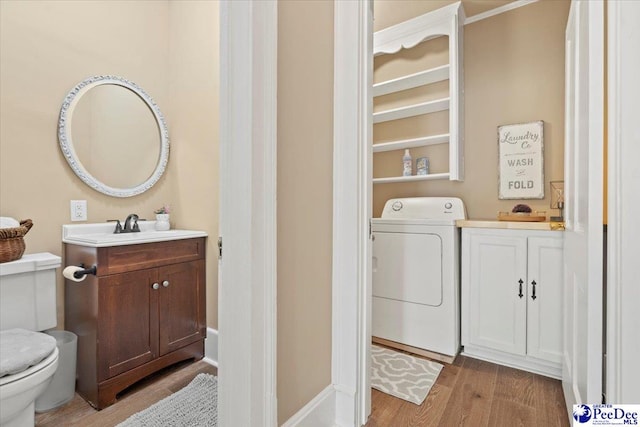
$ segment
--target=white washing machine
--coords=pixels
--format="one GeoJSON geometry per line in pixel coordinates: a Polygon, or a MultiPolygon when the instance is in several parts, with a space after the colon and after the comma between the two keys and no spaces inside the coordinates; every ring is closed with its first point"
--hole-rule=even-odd
{"type": "Polygon", "coordinates": [[[455,225],[455,220],[466,218],[464,205],[461,199],[448,197],[423,197],[417,198],[390,199],[386,202],[381,218],[372,218],[373,248],[373,283],[372,336],[453,357],[458,353],[460,345],[460,278],[459,274],[460,256],[459,230],[455,225]]]}

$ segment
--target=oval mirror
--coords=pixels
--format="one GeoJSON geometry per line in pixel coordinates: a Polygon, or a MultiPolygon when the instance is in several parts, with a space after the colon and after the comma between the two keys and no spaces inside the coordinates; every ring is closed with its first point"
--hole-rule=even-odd
{"type": "Polygon", "coordinates": [[[82,181],[99,192],[116,197],[131,197],[148,190],[159,180],[165,170],[169,154],[168,130],[163,116],[155,102],[142,88],[124,78],[113,76],[94,76],[84,80],[73,88],[65,98],[61,109],[58,127],[58,137],[63,154],[74,172],[82,181]]]}

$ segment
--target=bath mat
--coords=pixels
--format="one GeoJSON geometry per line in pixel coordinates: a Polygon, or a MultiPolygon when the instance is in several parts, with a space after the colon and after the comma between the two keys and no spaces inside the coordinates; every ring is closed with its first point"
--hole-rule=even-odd
{"type": "Polygon", "coordinates": [[[436,380],[443,367],[441,364],[374,345],[371,349],[372,357],[372,370],[371,387],[383,392],[410,402],[419,405],[423,402],[436,380]]]}
{"type": "Polygon", "coordinates": [[[196,376],[189,385],[140,412],[136,413],[116,427],[185,427],[190,426],[217,427],[217,377],[209,374],[201,373],[196,376]]]}

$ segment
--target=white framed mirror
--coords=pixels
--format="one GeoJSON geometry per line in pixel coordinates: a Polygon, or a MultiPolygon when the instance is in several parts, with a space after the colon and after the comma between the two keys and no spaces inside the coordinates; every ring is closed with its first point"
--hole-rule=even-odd
{"type": "Polygon", "coordinates": [[[131,197],[147,191],[160,179],[168,163],[169,151],[168,129],[164,117],[156,103],[141,87],[126,79],[115,76],[93,76],[84,80],[74,87],[65,97],[60,113],[58,127],[58,136],[61,149],[72,170],[80,179],[96,191],[115,197],[131,197]]]}

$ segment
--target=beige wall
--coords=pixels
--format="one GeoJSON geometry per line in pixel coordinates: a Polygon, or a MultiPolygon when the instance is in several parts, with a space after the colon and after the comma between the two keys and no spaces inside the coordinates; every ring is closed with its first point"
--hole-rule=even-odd
{"type": "MultiPolygon", "coordinates": [[[[373,216],[379,216],[386,200],[395,197],[438,196],[457,196],[464,200],[469,218],[496,218],[497,212],[509,210],[517,203],[528,203],[532,208],[549,212],[549,180],[563,180],[564,122],[564,34],[570,2],[564,0],[554,1],[544,0],[464,27],[465,139],[465,182],[437,181],[374,185],[373,216]],[[528,122],[544,120],[545,200],[498,200],[498,160],[497,127],[504,124],[528,122]]],[[[424,43],[413,49],[402,51],[392,57],[382,56],[375,59],[374,81],[379,81],[447,63],[447,44],[441,39],[424,43]]],[[[434,134],[447,132],[449,114],[443,112],[425,116],[374,125],[374,143],[396,139],[416,137],[423,133],[434,134]]],[[[409,18],[406,7],[416,16],[432,10],[430,2],[402,2],[376,0],[374,6],[377,30],[409,18]]],[[[406,103],[436,98],[448,92],[448,84],[444,82],[376,100],[375,110],[406,103]]],[[[401,176],[403,151],[374,154],[374,176],[401,176]]],[[[414,159],[424,155],[430,158],[432,173],[448,171],[448,146],[441,145],[410,150],[414,159]]]]}
{"type": "Polygon", "coordinates": [[[219,9],[218,1],[183,0],[169,2],[170,29],[169,54],[170,61],[169,90],[171,97],[169,104],[170,133],[172,138],[172,159],[175,188],[171,198],[176,227],[206,230],[209,235],[207,243],[207,325],[217,330],[218,322],[218,273],[217,244],[219,213],[219,9]]]}
{"type": "Polygon", "coordinates": [[[333,2],[278,2],[278,9],[278,207],[278,302],[278,359],[277,370],[278,422],[283,423],[331,383],[331,277],[332,235],[333,53],[333,2]]]}
{"type": "MultiPolygon", "coordinates": [[[[88,200],[88,222],[101,222],[134,212],[145,218],[153,219],[153,209],[170,202],[174,209],[172,220],[175,227],[205,230],[210,233],[207,277],[208,307],[208,324],[215,327],[217,323],[217,299],[216,260],[212,242],[216,241],[218,212],[217,205],[217,88],[213,82],[217,81],[217,4],[212,2],[124,1],[1,1],[0,6],[0,215],[33,219],[35,225],[26,237],[27,253],[47,251],[62,256],[61,225],[69,222],[69,199],[88,200]],[[99,74],[112,74],[125,77],[137,83],[154,98],[166,117],[172,142],[170,160],[165,176],[146,194],[124,199],[108,197],[89,188],[73,174],[60,151],[57,139],[57,121],[62,99],[72,87],[86,77],[99,74]]],[[[58,327],[63,327],[64,315],[63,279],[58,277],[58,327]]]]}

